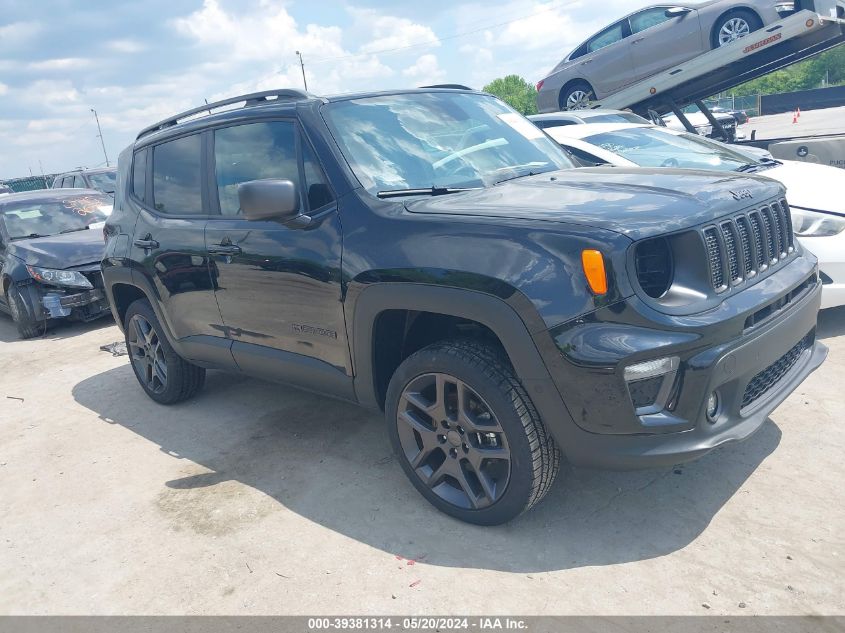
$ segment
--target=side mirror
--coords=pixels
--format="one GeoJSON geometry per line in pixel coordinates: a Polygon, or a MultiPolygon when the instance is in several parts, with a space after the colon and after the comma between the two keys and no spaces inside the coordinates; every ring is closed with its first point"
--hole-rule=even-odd
{"type": "Polygon", "coordinates": [[[245,218],[250,221],[277,220],[283,222],[290,221],[300,216],[300,200],[298,188],[293,181],[280,179],[266,179],[244,182],[239,184],[238,189],[239,203],[245,218]]]}
{"type": "Polygon", "coordinates": [[[665,11],[665,16],[668,18],[672,18],[681,17],[691,12],[693,10],[687,7],[671,7],[665,11]]]}

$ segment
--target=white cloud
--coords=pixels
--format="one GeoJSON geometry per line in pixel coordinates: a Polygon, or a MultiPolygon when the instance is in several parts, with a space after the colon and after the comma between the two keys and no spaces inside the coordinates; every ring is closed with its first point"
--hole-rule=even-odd
{"type": "Polygon", "coordinates": [[[435,84],[442,81],[445,76],[445,72],[439,66],[437,57],[433,54],[426,54],[419,57],[415,63],[411,66],[402,71],[402,75],[412,78],[417,84],[435,84]]]}
{"type": "Polygon", "coordinates": [[[353,9],[352,13],[360,23],[368,25],[372,33],[372,39],[359,49],[364,53],[371,53],[412,46],[422,45],[439,46],[438,38],[431,28],[414,22],[408,19],[385,15],[380,15],[374,10],[367,10],[353,9]]]}
{"type": "Polygon", "coordinates": [[[27,65],[29,70],[40,71],[45,71],[64,70],[72,68],[82,68],[90,65],[92,60],[84,58],[61,58],[49,59],[36,62],[32,62],[27,65]]]}
{"type": "Polygon", "coordinates": [[[9,88],[5,83],[0,82],[0,96],[4,95],[8,92],[9,88]]]}
{"type": "Polygon", "coordinates": [[[132,54],[144,51],[147,47],[141,42],[131,39],[119,39],[115,40],[112,40],[106,43],[106,47],[115,52],[132,54]]]}
{"type": "Polygon", "coordinates": [[[6,49],[13,50],[18,46],[32,39],[41,32],[42,27],[38,22],[32,21],[20,21],[0,26],[0,49],[6,49]]]}

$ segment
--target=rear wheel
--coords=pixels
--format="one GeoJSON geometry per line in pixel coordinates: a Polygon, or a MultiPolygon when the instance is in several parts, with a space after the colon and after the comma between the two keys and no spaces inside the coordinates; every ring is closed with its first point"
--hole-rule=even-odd
{"type": "Polygon", "coordinates": [[[131,304],[127,310],[124,325],[126,344],[133,370],[141,386],[150,398],[161,404],[174,404],[192,397],[204,385],[205,369],[192,364],[179,356],[169,343],[148,299],[139,299],[131,304]]]}
{"type": "Polygon", "coordinates": [[[6,293],[6,301],[12,318],[18,330],[19,335],[21,339],[28,339],[33,338],[43,333],[46,328],[46,322],[39,323],[31,318],[26,308],[23,297],[20,290],[15,283],[11,283],[6,293]]]}
{"type": "Polygon", "coordinates": [[[594,98],[594,93],[593,88],[586,82],[580,81],[569,85],[562,90],[559,100],[559,105],[561,110],[573,110],[586,109],[594,98]]]}
{"type": "Polygon", "coordinates": [[[737,10],[729,13],[721,17],[714,27],[712,37],[712,47],[715,49],[742,38],[763,27],[763,21],[754,13],[747,10],[737,10]]]}
{"type": "Polygon", "coordinates": [[[560,452],[539,417],[528,395],[506,362],[491,347],[471,341],[451,341],[432,345],[408,357],[396,371],[389,385],[386,404],[388,430],[394,449],[405,472],[419,492],[438,509],[461,520],[482,525],[495,525],[511,520],[540,501],[548,491],[559,469],[560,452]]]}

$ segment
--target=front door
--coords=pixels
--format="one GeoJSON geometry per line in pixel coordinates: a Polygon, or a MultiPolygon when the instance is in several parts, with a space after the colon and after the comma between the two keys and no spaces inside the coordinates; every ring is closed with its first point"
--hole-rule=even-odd
{"type": "Polygon", "coordinates": [[[627,37],[628,31],[627,21],[620,21],[601,32],[586,43],[587,54],[577,59],[579,74],[587,79],[593,87],[596,93],[596,98],[601,99],[617,91],[629,82],[632,70],[632,65],[630,55],[630,41],[627,37]]]}
{"type": "Polygon", "coordinates": [[[645,9],[629,17],[631,32],[631,55],[633,62],[632,83],[654,75],[691,59],[705,52],[702,42],[698,12],[693,10],[675,17],[668,17],[665,12],[673,6],[667,5],[645,9]]]}
{"type": "Polygon", "coordinates": [[[341,297],[341,226],[336,203],[314,154],[293,120],[272,120],[215,129],[213,139],[216,186],[220,215],[210,219],[206,228],[206,246],[216,278],[216,297],[227,334],[233,341],[232,352],[242,371],[272,377],[320,391],[351,397],[351,373],[341,297]],[[239,205],[237,189],[240,182],[264,179],[288,179],[299,185],[302,210],[312,218],[310,225],[298,228],[273,221],[249,221],[244,218],[239,205]]]}

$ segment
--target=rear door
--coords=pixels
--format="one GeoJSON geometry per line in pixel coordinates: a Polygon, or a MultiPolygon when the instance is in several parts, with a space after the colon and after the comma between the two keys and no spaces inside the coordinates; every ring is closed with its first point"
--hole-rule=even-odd
{"type": "Polygon", "coordinates": [[[216,284],[216,296],[227,334],[233,340],[232,353],[240,368],[247,372],[346,397],[352,397],[349,358],[341,299],[341,227],[337,204],[315,154],[293,119],[276,119],[218,128],[212,134],[215,182],[211,189],[217,197],[220,215],[211,218],[206,229],[206,243],[216,284]],[[307,228],[297,228],[274,221],[249,221],[244,218],[238,200],[238,184],[259,179],[288,179],[299,185],[302,209],[313,219],[307,228]]]}
{"type": "Polygon", "coordinates": [[[676,5],[666,5],[645,9],[628,17],[631,32],[630,43],[631,58],[633,62],[632,83],[646,78],[689,60],[705,52],[702,45],[698,12],[693,10],[676,17],[668,17],[665,12],[676,5]]]}
{"type": "Polygon", "coordinates": [[[202,133],[194,133],[136,151],[133,160],[133,189],[128,201],[139,210],[133,238],[131,258],[141,266],[134,274],[143,274],[153,286],[165,318],[173,335],[191,349],[191,359],[232,365],[227,343],[224,339],[222,323],[214,294],[214,280],[210,270],[204,235],[208,209],[203,176],[203,146],[205,141],[202,133]]]}
{"type": "Polygon", "coordinates": [[[632,70],[628,24],[627,20],[623,20],[612,25],[592,38],[584,46],[586,53],[575,60],[579,74],[588,80],[596,92],[596,97],[600,99],[620,89],[629,82],[632,70]]]}

